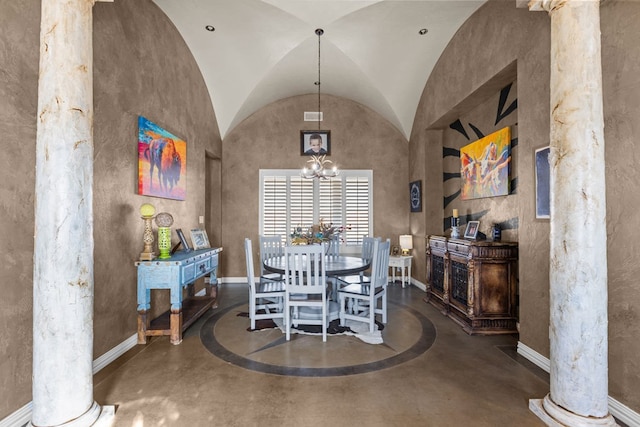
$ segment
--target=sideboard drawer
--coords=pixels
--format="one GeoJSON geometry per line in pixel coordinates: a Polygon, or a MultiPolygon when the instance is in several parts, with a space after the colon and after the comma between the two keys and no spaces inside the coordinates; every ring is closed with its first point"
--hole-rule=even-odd
{"type": "Polygon", "coordinates": [[[469,253],[470,249],[470,245],[456,240],[451,240],[447,242],[447,247],[449,252],[456,255],[466,257],[469,253]]]}
{"type": "Polygon", "coordinates": [[[429,240],[429,244],[431,248],[439,252],[444,252],[446,248],[447,244],[447,241],[443,239],[430,238],[429,240]]]}

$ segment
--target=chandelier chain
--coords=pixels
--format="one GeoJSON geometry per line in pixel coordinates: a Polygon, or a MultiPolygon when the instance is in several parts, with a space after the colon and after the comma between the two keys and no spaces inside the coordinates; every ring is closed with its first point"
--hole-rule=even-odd
{"type": "Polygon", "coordinates": [[[318,79],[317,83],[318,89],[318,115],[317,119],[318,125],[318,131],[321,127],[320,121],[321,114],[321,103],[320,105],[321,99],[321,36],[323,33],[323,29],[316,29],[316,33],[318,36],[318,79]]]}

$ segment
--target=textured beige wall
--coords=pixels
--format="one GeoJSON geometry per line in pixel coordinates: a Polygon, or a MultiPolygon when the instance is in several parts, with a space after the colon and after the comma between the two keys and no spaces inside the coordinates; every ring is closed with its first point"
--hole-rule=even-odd
{"type": "MultiPolygon", "coordinates": [[[[221,143],[208,93],[194,59],[179,34],[156,5],[148,0],[119,0],[114,3],[97,3],[94,8],[94,224],[95,256],[94,359],[134,335],[136,328],[136,273],[134,263],[142,249],[142,222],[137,211],[142,203],[151,202],[159,211],[167,211],[174,215],[175,226],[187,229],[197,226],[199,215],[204,215],[205,150],[217,156],[221,155],[221,143]],[[183,202],[137,195],[137,115],[143,115],[187,142],[187,200],[183,202]]],[[[0,2],[0,106],[0,123],[4,136],[0,173],[0,223],[8,251],[4,251],[0,285],[3,295],[3,307],[0,313],[0,340],[3,344],[0,354],[0,420],[31,401],[33,211],[35,180],[35,149],[40,1],[30,0],[21,2],[0,2]]],[[[153,296],[157,312],[168,308],[166,292],[153,296]]]]}
{"type": "Polygon", "coordinates": [[[36,127],[40,1],[10,2],[0,2],[0,129],[4,135],[0,145],[3,153],[0,157],[0,228],[3,242],[2,263],[0,270],[0,289],[2,293],[2,304],[0,310],[0,376],[0,420],[31,400],[32,308],[33,247],[34,223],[36,127]]]}
{"type": "MultiPolygon", "coordinates": [[[[243,242],[246,236],[256,241],[259,231],[259,169],[297,169],[302,167],[308,158],[300,155],[300,131],[317,129],[316,122],[303,122],[303,111],[317,111],[317,95],[305,95],[280,100],[263,108],[242,122],[226,136],[223,145],[223,221],[222,236],[224,255],[221,260],[222,275],[229,277],[246,277],[243,242]]],[[[341,169],[373,169],[374,191],[374,235],[386,238],[397,244],[398,236],[409,231],[408,148],[407,140],[398,130],[376,113],[360,104],[341,98],[322,94],[321,108],[324,113],[324,120],[321,127],[331,131],[331,158],[341,169]]]]}
{"type": "MultiPolygon", "coordinates": [[[[520,304],[520,341],[545,356],[549,356],[548,326],[549,312],[548,286],[549,221],[535,220],[534,181],[534,150],[549,144],[549,18],[547,14],[515,8],[515,2],[490,1],[466,22],[447,47],[428,81],[421,99],[410,144],[427,144],[424,171],[434,179],[442,163],[440,140],[429,133],[441,128],[447,135],[447,126],[457,118],[482,121],[483,113],[476,107],[492,103],[491,97],[509,81],[517,81],[518,116],[517,188],[517,196],[511,196],[517,203],[507,202],[510,213],[514,208],[518,217],[519,229],[509,237],[519,240],[520,256],[519,270],[520,304]],[[517,78],[512,78],[516,66],[517,78]]],[[[639,222],[640,195],[633,187],[638,180],[636,135],[640,133],[640,122],[636,119],[640,114],[640,86],[637,80],[640,70],[640,50],[637,41],[640,36],[640,2],[611,0],[602,3],[601,14],[607,181],[608,248],[600,253],[608,257],[609,285],[609,394],[635,411],[640,411],[640,390],[635,379],[640,378],[640,363],[636,355],[640,352],[640,288],[636,284],[640,269],[637,259],[638,237],[635,225],[639,222]]],[[[425,218],[426,233],[442,233],[441,217],[450,214],[449,209],[436,219],[425,218]]],[[[493,211],[502,209],[500,205],[490,200],[486,206],[493,211]]],[[[442,197],[441,190],[434,189],[434,198],[442,197]]]]}

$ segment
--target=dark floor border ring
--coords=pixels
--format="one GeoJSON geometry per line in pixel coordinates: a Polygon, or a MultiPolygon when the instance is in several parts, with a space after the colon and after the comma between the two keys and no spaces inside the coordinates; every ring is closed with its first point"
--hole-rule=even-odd
{"type": "Polygon", "coordinates": [[[229,312],[246,303],[242,302],[219,311],[207,319],[200,330],[200,339],[205,348],[215,356],[231,364],[251,370],[270,374],[286,376],[316,377],[346,376],[366,373],[388,368],[404,363],[417,357],[427,351],[434,343],[436,336],[436,331],[432,322],[421,313],[410,307],[401,304],[389,303],[401,307],[415,317],[420,323],[422,327],[422,332],[416,343],[408,349],[392,357],[374,362],[342,367],[318,368],[309,368],[291,367],[268,364],[251,360],[230,351],[217,340],[213,331],[216,322],[229,312]]]}

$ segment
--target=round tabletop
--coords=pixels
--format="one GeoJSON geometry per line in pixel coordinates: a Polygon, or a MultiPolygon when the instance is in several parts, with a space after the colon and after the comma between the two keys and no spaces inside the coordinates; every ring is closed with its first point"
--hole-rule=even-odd
{"type": "MultiPolygon", "coordinates": [[[[323,258],[327,276],[338,276],[355,274],[365,270],[370,267],[370,262],[359,257],[351,256],[344,256],[328,256],[323,258]]],[[[285,270],[285,261],[284,256],[267,259],[264,263],[265,270],[275,273],[284,274],[285,270]]]]}

